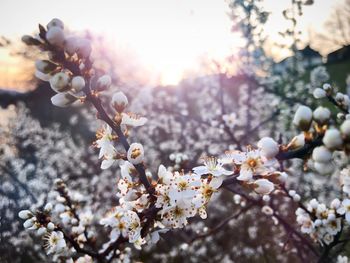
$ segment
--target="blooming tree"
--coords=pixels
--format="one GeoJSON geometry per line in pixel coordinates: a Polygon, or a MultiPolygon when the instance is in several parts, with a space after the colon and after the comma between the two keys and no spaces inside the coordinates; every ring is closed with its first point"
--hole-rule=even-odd
{"type": "MultiPolygon", "coordinates": [[[[232,147],[225,149],[219,148],[210,152],[210,143],[202,153],[208,150],[209,154],[203,158],[202,166],[197,164],[199,157],[191,154],[192,145],[196,147],[195,139],[207,131],[199,129],[187,148],[171,153],[169,157],[176,164],[171,167],[153,161],[147,164],[148,146],[137,141],[130,143],[133,133],[140,134],[136,129],[151,122],[151,114],[144,117],[134,111],[130,112],[129,99],[121,90],[111,94],[108,90],[112,84],[111,76],[95,71],[91,54],[92,48],[89,40],[73,35],[66,35],[62,21],[54,19],[45,27],[40,25],[38,36],[24,36],[22,40],[27,44],[34,46],[47,53],[48,59],[36,61],[36,77],[47,82],[56,93],[51,99],[52,104],[59,107],[68,107],[74,104],[84,103],[94,106],[98,122],[102,124],[96,135],[94,145],[99,151],[98,157],[101,169],[106,170],[119,166],[121,175],[117,183],[118,203],[96,208],[91,202],[84,203],[71,188],[70,181],[63,176],[55,180],[53,189],[39,206],[20,211],[18,215],[24,222],[23,227],[44,238],[46,252],[55,261],[78,262],[127,262],[135,248],[141,250],[158,242],[164,233],[178,231],[193,223],[199,227],[203,226],[201,220],[208,218],[207,209],[224,189],[234,194],[234,200],[240,207],[239,211],[207,232],[195,234],[186,244],[192,244],[217,232],[232,219],[237,218],[257,206],[263,213],[286,231],[291,241],[286,240],[283,249],[290,242],[294,244],[301,262],[310,254],[326,262],[332,253],[338,255],[346,241],[347,225],[350,219],[349,180],[349,171],[346,165],[333,165],[345,160],[350,136],[350,122],[348,114],[350,101],[347,95],[336,91],[328,83],[313,90],[315,98],[329,100],[328,108],[321,106],[314,110],[302,104],[297,108],[292,122],[301,132],[284,143],[283,140],[264,137],[248,146],[249,133],[260,128],[249,127],[243,129],[238,140],[234,131],[240,124],[236,112],[226,112],[223,96],[218,96],[218,111],[207,113],[207,119],[194,119],[198,124],[203,122],[211,129],[216,129],[226,136],[232,147]],[[301,166],[308,167],[320,174],[331,174],[338,170],[342,180],[337,194],[328,206],[321,200],[313,199],[305,205],[299,193],[289,187],[294,178],[301,166]],[[287,220],[279,209],[286,209],[291,202],[296,209],[296,220],[300,230],[287,220]],[[340,111],[336,114],[329,109],[333,105],[340,111]],[[291,160],[300,158],[303,164],[291,160]],[[310,239],[321,245],[319,249],[310,239]],[[92,210],[105,210],[102,214],[92,210]],[[187,167],[182,166],[184,162],[188,162],[187,167]]],[[[178,105],[177,114],[181,117],[191,116],[186,105],[178,105]]],[[[179,131],[195,127],[181,123],[179,131]]],[[[203,100],[199,107],[205,110],[207,101],[203,100]]],[[[166,94],[159,92],[158,96],[166,100],[166,94]]],[[[210,90],[204,89],[203,94],[210,95],[210,90]]],[[[172,127],[176,127],[176,119],[172,119],[172,127]]],[[[172,109],[162,106],[161,110],[168,111],[172,109]]],[[[186,250],[187,246],[183,244],[182,249],[186,250]]]]}

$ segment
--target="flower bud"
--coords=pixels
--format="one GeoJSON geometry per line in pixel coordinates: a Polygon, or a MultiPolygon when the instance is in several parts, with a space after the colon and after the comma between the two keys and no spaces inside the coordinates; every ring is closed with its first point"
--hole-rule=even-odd
{"type": "Polygon", "coordinates": [[[36,220],[33,216],[32,218],[26,220],[23,224],[24,228],[27,228],[25,229],[32,227],[34,224],[36,220]]]}
{"type": "Polygon", "coordinates": [[[112,81],[110,76],[108,75],[104,75],[102,76],[98,79],[96,84],[96,88],[98,91],[102,91],[108,89],[111,85],[112,81]]]}
{"type": "Polygon", "coordinates": [[[321,125],[322,125],[328,122],[329,118],[330,120],[331,112],[327,108],[320,106],[313,112],[313,117],[316,122],[321,125]]]}
{"type": "Polygon", "coordinates": [[[77,37],[72,36],[67,38],[66,37],[65,44],[64,48],[66,52],[70,55],[74,55],[77,51],[78,47],[77,46],[77,41],[78,41],[77,37]]]}
{"type": "Polygon", "coordinates": [[[71,94],[65,93],[59,93],[50,98],[53,105],[60,107],[66,107],[70,105],[76,101],[77,99],[73,96],[71,94]]]}
{"type": "Polygon", "coordinates": [[[112,103],[111,101],[112,106],[116,111],[121,112],[125,109],[128,103],[128,99],[127,98],[123,92],[118,92],[114,94],[112,98],[112,103]]]}
{"type": "Polygon", "coordinates": [[[62,21],[59,19],[55,18],[51,20],[47,25],[47,29],[49,29],[53,27],[58,27],[62,29],[64,29],[64,25],[62,21]]]}
{"type": "Polygon", "coordinates": [[[42,44],[39,40],[33,37],[28,35],[24,35],[21,40],[27,45],[38,45],[42,44]]]}
{"type": "Polygon", "coordinates": [[[344,94],[339,92],[338,92],[335,97],[335,99],[338,103],[342,103],[344,100],[344,94]]]}
{"type": "Polygon", "coordinates": [[[325,90],[320,88],[316,88],[313,92],[313,96],[317,99],[320,99],[326,97],[326,92],[325,90]]]}
{"type": "Polygon", "coordinates": [[[342,146],[343,141],[340,133],[339,130],[335,129],[328,129],[325,133],[323,140],[324,145],[331,150],[337,149],[338,148],[342,146]]]}
{"type": "Polygon", "coordinates": [[[54,63],[48,60],[37,60],[35,63],[36,69],[41,72],[47,74],[51,72],[57,68],[57,65],[54,63]]]}
{"type": "Polygon", "coordinates": [[[299,128],[304,131],[308,131],[310,127],[312,120],[312,110],[308,107],[301,105],[303,106],[299,106],[296,112],[293,120],[293,124],[297,126],[299,128]]]}
{"type": "Polygon", "coordinates": [[[37,230],[37,234],[40,236],[44,235],[45,233],[46,235],[47,229],[45,227],[41,227],[37,230]]]}
{"type": "Polygon", "coordinates": [[[53,207],[52,203],[47,203],[44,208],[44,211],[49,212],[51,211],[53,207]]]}
{"type": "Polygon", "coordinates": [[[350,120],[345,120],[342,124],[340,128],[341,132],[345,138],[350,138],[350,120]]]}
{"type": "Polygon", "coordinates": [[[61,47],[63,47],[64,41],[65,43],[65,38],[64,33],[62,29],[62,28],[55,26],[49,29],[46,34],[46,38],[49,43],[54,46],[61,47]]]}
{"type": "Polygon", "coordinates": [[[319,146],[314,149],[312,154],[312,158],[315,162],[324,163],[328,163],[332,158],[332,152],[328,150],[329,149],[324,146],[319,146]]]}
{"type": "Polygon", "coordinates": [[[296,191],[294,190],[289,190],[288,192],[289,196],[294,197],[296,195],[296,191]]]}
{"type": "Polygon", "coordinates": [[[254,191],[259,194],[266,195],[271,193],[274,189],[274,184],[268,180],[266,179],[258,179],[253,183],[254,185],[254,191]]]}
{"type": "Polygon", "coordinates": [[[331,91],[332,89],[331,85],[329,83],[325,83],[323,86],[323,89],[327,92],[331,91]]]}
{"type": "Polygon", "coordinates": [[[50,221],[47,225],[47,229],[50,231],[53,231],[55,227],[55,225],[51,222],[50,221]]]}
{"type": "Polygon", "coordinates": [[[75,43],[76,47],[76,53],[77,53],[79,57],[84,58],[88,58],[90,55],[92,50],[90,41],[88,39],[78,38],[77,38],[75,43]]]}
{"type": "Polygon", "coordinates": [[[58,72],[60,73],[56,73],[50,80],[50,85],[52,89],[56,92],[64,92],[70,89],[69,83],[70,79],[70,78],[67,74],[63,72],[58,72]]]}
{"type": "Polygon", "coordinates": [[[330,205],[331,208],[336,210],[337,209],[340,207],[341,203],[341,201],[337,198],[336,198],[333,200],[332,201],[330,205]]]}
{"type": "Polygon", "coordinates": [[[301,196],[299,194],[295,194],[293,197],[293,201],[295,202],[299,202],[301,200],[301,196]]]}
{"type": "Polygon", "coordinates": [[[30,218],[34,216],[33,215],[31,211],[29,210],[23,210],[19,212],[18,215],[20,218],[25,220],[30,218]]]}
{"type": "Polygon", "coordinates": [[[277,155],[279,151],[279,147],[277,143],[272,138],[268,137],[261,138],[257,145],[261,151],[261,154],[268,159],[273,158],[277,155]]]}
{"type": "Polygon", "coordinates": [[[136,164],[142,163],[144,159],[144,151],[143,146],[139,143],[132,143],[130,146],[129,151],[128,149],[127,155],[128,161],[135,165],[136,164]]]}
{"type": "Polygon", "coordinates": [[[85,79],[81,76],[76,76],[74,77],[73,78],[71,84],[72,90],[75,92],[80,92],[85,86],[85,79]]]}

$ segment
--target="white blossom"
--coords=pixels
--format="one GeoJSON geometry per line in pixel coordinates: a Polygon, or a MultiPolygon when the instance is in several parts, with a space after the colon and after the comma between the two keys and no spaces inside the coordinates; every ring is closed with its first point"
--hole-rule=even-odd
{"type": "Polygon", "coordinates": [[[265,137],[261,139],[260,140],[257,144],[261,152],[261,155],[269,159],[272,158],[273,158],[277,155],[279,151],[279,147],[277,143],[272,138],[268,137],[265,137]]]}
{"type": "Polygon", "coordinates": [[[144,158],[144,151],[143,146],[139,143],[132,143],[127,153],[127,157],[129,162],[135,165],[135,164],[139,164],[143,162],[144,158]]]}
{"type": "Polygon", "coordinates": [[[65,39],[65,37],[64,32],[62,28],[58,26],[53,26],[49,28],[46,34],[46,38],[49,43],[55,46],[59,47],[63,47],[65,39]]]}
{"type": "Polygon", "coordinates": [[[312,111],[309,107],[305,106],[301,105],[303,106],[299,106],[294,116],[293,123],[295,125],[302,130],[306,131],[309,129],[312,119],[312,111]]]}
{"type": "Polygon", "coordinates": [[[343,141],[340,133],[339,130],[332,128],[334,129],[328,129],[325,133],[324,137],[323,138],[323,142],[327,148],[331,149],[336,149],[342,146],[343,141]]]}

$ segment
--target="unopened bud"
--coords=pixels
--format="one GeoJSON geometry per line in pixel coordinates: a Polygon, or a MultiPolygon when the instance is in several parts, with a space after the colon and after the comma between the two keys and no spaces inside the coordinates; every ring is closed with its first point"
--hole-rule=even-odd
{"type": "Polygon", "coordinates": [[[111,101],[112,106],[116,111],[121,112],[125,109],[128,103],[128,99],[127,98],[123,92],[118,92],[114,94],[112,98],[112,103],[111,101]]]}
{"type": "Polygon", "coordinates": [[[303,106],[299,106],[296,112],[293,120],[293,124],[297,126],[299,128],[304,131],[308,131],[310,127],[312,120],[312,111],[309,107],[303,106]]]}
{"type": "Polygon", "coordinates": [[[96,86],[96,90],[101,91],[108,89],[111,85],[112,81],[110,76],[108,75],[104,75],[100,77],[97,81],[96,86]]]}
{"type": "Polygon", "coordinates": [[[313,117],[316,122],[321,125],[322,125],[328,122],[329,118],[330,120],[331,112],[327,108],[320,106],[313,112],[313,117]]]}
{"type": "Polygon", "coordinates": [[[32,217],[33,217],[33,215],[31,211],[29,210],[23,210],[19,212],[18,215],[21,219],[28,219],[32,217]]]}
{"type": "Polygon", "coordinates": [[[70,105],[76,101],[78,99],[76,98],[70,94],[66,93],[59,93],[50,98],[53,105],[60,107],[66,107],[70,105]]]}
{"type": "Polygon", "coordinates": [[[62,29],[64,29],[64,25],[62,21],[59,19],[55,18],[51,20],[47,25],[47,29],[49,29],[53,27],[58,27],[62,29]]]}
{"type": "Polygon", "coordinates": [[[37,60],[35,63],[36,69],[41,72],[47,74],[51,72],[57,68],[57,65],[54,63],[48,60],[37,60]]]}
{"type": "Polygon", "coordinates": [[[85,86],[85,79],[83,77],[79,76],[74,76],[76,77],[73,77],[71,84],[72,90],[75,92],[80,92],[85,86]]]}
{"type": "Polygon", "coordinates": [[[70,78],[67,73],[62,72],[58,72],[60,73],[56,73],[50,80],[50,85],[52,89],[56,92],[64,92],[70,89],[69,83],[70,79],[70,78]]]}
{"type": "Polygon", "coordinates": [[[342,139],[340,131],[336,129],[328,129],[325,133],[323,140],[324,145],[331,150],[337,149],[337,148],[341,147],[343,142],[342,139]]]}
{"type": "Polygon", "coordinates": [[[63,45],[65,41],[65,36],[62,28],[55,26],[54,26],[47,30],[46,37],[47,40],[51,45],[59,47],[63,47],[63,45]]]}

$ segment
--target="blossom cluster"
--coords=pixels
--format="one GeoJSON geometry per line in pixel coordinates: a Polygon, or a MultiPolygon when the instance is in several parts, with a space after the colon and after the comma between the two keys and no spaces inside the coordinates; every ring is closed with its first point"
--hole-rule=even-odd
{"type": "MultiPolygon", "coordinates": [[[[338,116],[342,121],[339,130],[331,118],[331,111],[325,107],[318,107],[314,112],[308,106],[299,106],[292,121],[303,133],[295,136],[286,146],[269,137],[264,137],[257,143],[256,148],[249,146],[240,150],[229,150],[217,157],[204,157],[204,165],[184,170],[178,170],[190,157],[186,154],[170,154],[169,159],[177,164],[170,169],[163,165],[157,165],[157,174],[152,174],[153,168],[146,165],[146,150],[140,142],[128,143],[130,130],[145,125],[148,119],[133,112],[127,112],[129,101],[127,96],[121,91],[113,92],[106,111],[102,98],[112,86],[112,78],[108,75],[100,75],[95,72],[90,56],[91,50],[90,43],[85,39],[65,35],[63,23],[55,18],[45,28],[40,25],[40,33],[38,37],[25,36],[22,40],[28,44],[39,46],[43,51],[48,51],[50,60],[41,60],[36,63],[36,77],[49,82],[51,87],[57,94],[51,98],[53,104],[61,107],[70,106],[74,101],[89,102],[97,109],[97,118],[105,122],[102,128],[96,132],[96,140],[93,145],[100,150],[98,156],[101,161],[101,169],[105,170],[118,163],[121,176],[117,183],[118,204],[107,211],[102,218],[95,218],[90,210],[78,211],[79,204],[84,198],[80,194],[74,195],[60,179],[56,183],[56,190],[51,196],[56,201],[45,206],[42,211],[33,212],[26,210],[20,212],[19,216],[25,220],[24,227],[46,235],[48,253],[60,254],[73,248],[82,254],[89,250],[84,249],[94,247],[89,244],[96,234],[88,229],[93,221],[99,222],[107,233],[108,239],[97,252],[88,252],[95,258],[113,257],[113,253],[119,249],[119,244],[128,242],[138,249],[144,244],[157,242],[161,234],[175,228],[183,228],[197,215],[203,219],[207,219],[207,208],[210,201],[220,189],[228,185],[233,185],[257,194],[258,202],[270,202],[270,194],[277,194],[283,190],[300,206],[301,197],[294,190],[288,191],[284,188],[287,176],[281,162],[286,159],[311,157],[314,162],[314,168],[320,173],[329,173],[334,170],[330,164],[334,152],[348,149],[347,143],[350,137],[350,122],[347,115],[338,116]]],[[[350,222],[350,199],[334,199],[329,208],[315,199],[309,202],[307,209],[300,207],[297,211],[297,222],[301,225],[302,232],[309,234],[316,240],[325,244],[330,244],[341,230],[343,220],[350,222]]],[[[238,122],[236,113],[225,114],[221,112],[222,125],[217,124],[222,133],[226,131],[232,140],[236,140],[231,132],[238,122]]],[[[345,95],[337,95],[333,101],[343,111],[347,111],[349,98],[345,95]]],[[[326,85],[323,89],[315,89],[315,97],[331,97],[330,87],[326,85]]],[[[345,176],[343,182],[343,192],[350,193],[350,179],[345,176]]],[[[262,211],[267,215],[273,215],[277,222],[276,214],[270,206],[264,205],[262,211]]],[[[91,260],[90,255],[77,260],[84,261],[91,260]]]]}

